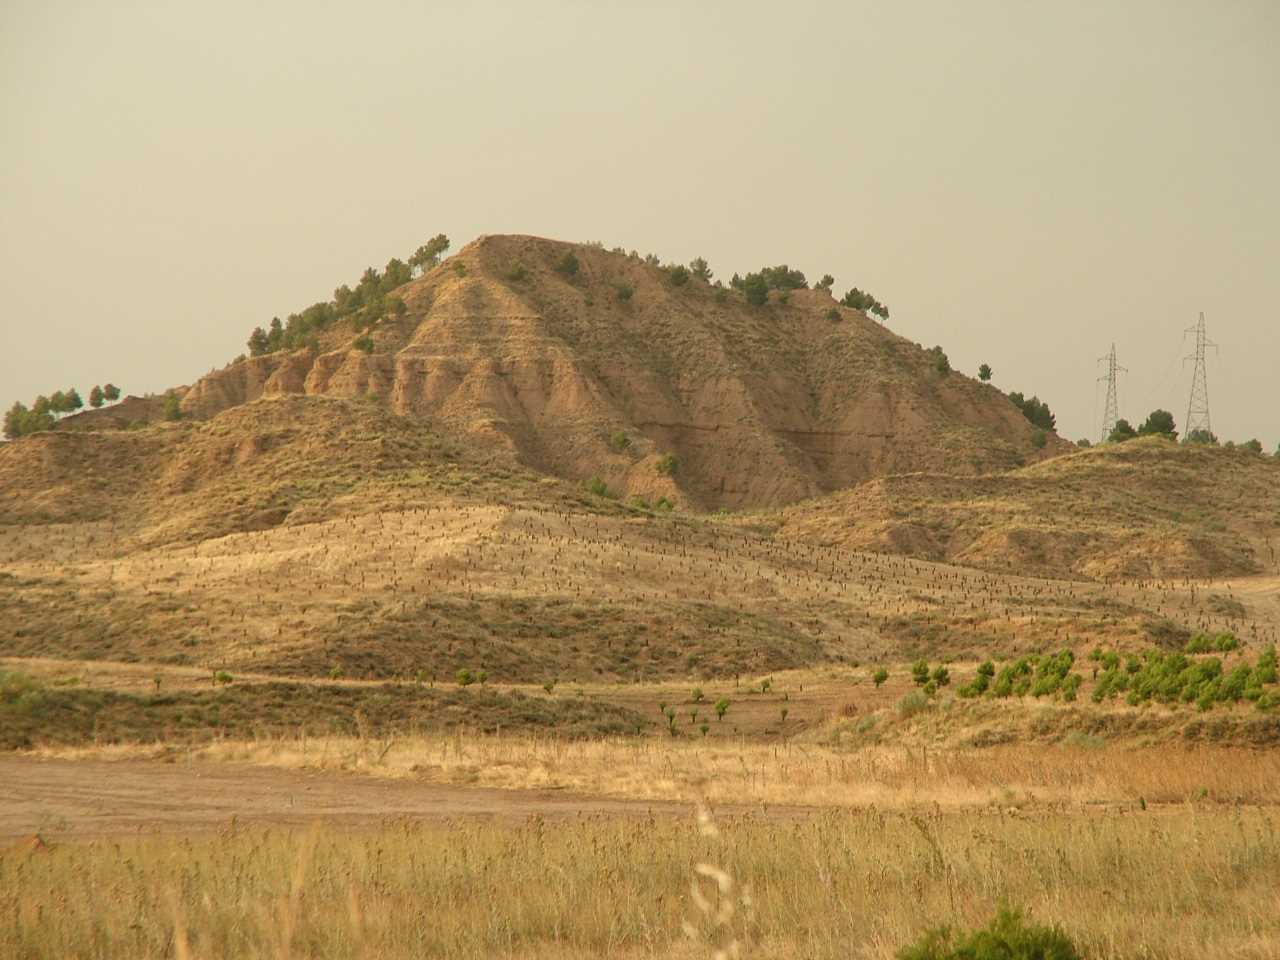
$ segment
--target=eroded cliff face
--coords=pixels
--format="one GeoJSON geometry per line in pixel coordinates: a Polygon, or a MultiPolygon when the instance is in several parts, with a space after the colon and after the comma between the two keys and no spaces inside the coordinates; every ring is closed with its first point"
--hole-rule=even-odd
{"type": "Polygon", "coordinates": [[[598,476],[621,495],[676,495],[690,506],[743,508],[779,505],[857,484],[875,476],[922,470],[967,473],[999,471],[1067,449],[1056,437],[1040,450],[1031,444],[1033,428],[999,391],[957,374],[940,375],[926,352],[820,291],[794,291],[787,302],[752,308],[740,295],[694,279],[674,287],[665,272],[623,255],[524,236],[483,237],[434,270],[397,291],[408,307],[403,317],[381,321],[371,332],[373,352],[355,348],[356,331],[345,321],[321,333],[318,348],[247,359],[201,379],[182,399],[185,413],[203,419],[235,405],[284,394],[372,397],[398,414],[431,418],[480,443],[500,443],[536,469],[575,479],[598,476]],[[578,259],[578,271],[568,277],[554,267],[568,251],[578,259]],[[665,457],[674,457],[674,474],[658,468],[665,457]]]}

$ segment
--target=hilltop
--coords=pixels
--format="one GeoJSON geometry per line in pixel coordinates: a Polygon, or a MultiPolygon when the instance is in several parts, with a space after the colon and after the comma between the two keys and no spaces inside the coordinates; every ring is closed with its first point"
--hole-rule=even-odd
{"type": "Polygon", "coordinates": [[[693,509],[769,507],[804,499],[890,473],[940,469],[976,474],[1006,469],[1068,449],[1057,437],[1041,435],[1000,391],[954,372],[939,372],[936,357],[861,312],[838,304],[826,289],[796,289],[753,306],[740,291],[682,277],[633,255],[525,236],[488,236],[474,241],[450,259],[394,290],[403,311],[380,317],[365,338],[358,324],[343,319],[316,331],[305,347],[245,358],[201,379],[182,395],[182,411],[201,420],[264,396],[368,397],[392,412],[439,423],[470,445],[511,451],[527,468],[579,481],[597,477],[619,496],[667,497],[693,509]]]}

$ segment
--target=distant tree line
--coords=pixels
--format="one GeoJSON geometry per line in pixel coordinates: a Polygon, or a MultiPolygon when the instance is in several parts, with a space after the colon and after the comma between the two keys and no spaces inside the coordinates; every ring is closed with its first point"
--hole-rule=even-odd
{"type": "Polygon", "coordinates": [[[451,244],[445,234],[439,234],[421,246],[406,260],[392,258],[380,273],[374,266],[367,268],[354,288],[344,284],[335,289],[332,300],[315,303],[299,313],[291,314],[283,322],[276,316],[265,330],[261,325],[253,330],[248,341],[250,355],[255,357],[285,349],[290,350],[306,346],[316,347],[315,334],[342,320],[350,318],[358,330],[367,330],[386,316],[401,316],[406,310],[403,300],[389,294],[415,276],[437,266],[451,244]]]}
{"type": "MultiPolygon", "coordinates": [[[[49,396],[39,395],[29,408],[21,402],[16,402],[5,414],[3,427],[5,437],[12,439],[52,428],[60,416],[81,410],[84,406],[84,401],[76,388],[57,391],[49,396]]],[[[120,398],[120,389],[109,383],[104,386],[95,385],[90,391],[90,405],[96,409],[109,402],[114,402],[120,398]]]]}
{"type": "MultiPolygon", "coordinates": [[[[1136,428],[1126,419],[1122,418],[1118,420],[1106,439],[1107,443],[1122,443],[1138,437],[1154,436],[1177,442],[1178,433],[1173,415],[1168,410],[1156,409],[1151,412],[1143,423],[1136,428]]],[[[1182,443],[1219,446],[1219,438],[1210,431],[1201,428],[1188,432],[1183,438],[1182,443]]],[[[1229,441],[1221,445],[1226,449],[1237,449],[1260,455],[1264,452],[1263,444],[1255,438],[1239,444],[1229,441]]],[[[1088,447],[1092,444],[1087,440],[1080,440],[1077,446],[1088,447]]],[[[1276,457],[1280,459],[1280,447],[1276,452],[1276,457]]]]}

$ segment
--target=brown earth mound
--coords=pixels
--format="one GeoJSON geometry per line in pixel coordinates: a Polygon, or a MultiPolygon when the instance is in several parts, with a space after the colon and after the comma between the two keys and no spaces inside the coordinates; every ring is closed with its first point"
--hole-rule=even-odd
{"type": "Polygon", "coordinates": [[[1276,571],[1280,536],[1280,460],[1244,452],[1149,438],[1082,451],[998,476],[964,477],[917,474],[881,478],[832,497],[788,508],[781,513],[780,534],[794,539],[950,562],[992,570],[1056,577],[1214,577],[1276,571]]]}
{"type": "Polygon", "coordinates": [[[374,326],[372,353],[357,349],[351,321],[341,321],[321,334],[317,347],[245,359],[199,380],[182,400],[186,414],[203,419],[260,397],[287,394],[370,397],[397,413],[429,417],[447,424],[474,443],[510,449],[529,467],[579,481],[598,475],[618,494],[673,498],[693,508],[774,506],[838,489],[889,473],[923,470],[982,473],[1009,468],[1068,449],[1055,436],[1040,450],[1032,444],[1034,428],[998,390],[958,374],[937,372],[933,356],[859,312],[839,306],[826,291],[803,289],[755,308],[739,293],[694,278],[676,287],[664,270],[629,255],[524,236],[481,237],[435,270],[397,290],[408,311],[374,326]],[[571,277],[555,267],[570,252],[579,265],[571,277]],[[675,474],[657,468],[661,457],[676,457],[675,474]]]}

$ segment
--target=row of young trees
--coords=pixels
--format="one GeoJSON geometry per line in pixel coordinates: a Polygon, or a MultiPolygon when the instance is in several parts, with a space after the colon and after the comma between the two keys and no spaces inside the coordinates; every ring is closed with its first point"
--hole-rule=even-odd
{"type": "MultiPolygon", "coordinates": [[[[4,435],[11,439],[52,428],[60,416],[83,409],[85,402],[75,387],[64,390],[60,390],[48,396],[43,395],[37,396],[30,408],[18,401],[6,412],[3,425],[4,435]]],[[[119,399],[120,389],[109,383],[104,386],[95,385],[89,392],[89,405],[96,409],[119,399]]]]}
{"type": "Polygon", "coordinates": [[[258,356],[284,349],[295,349],[307,345],[315,345],[314,338],[317,333],[341,320],[351,318],[358,329],[366,330],[384,317],[402,315],[407,307],[401,299],[390,296],[391,292],[418,275],[438,265],[450,246],[448,238],[442,232],[420,246],[407,260],[392,257],[381,272],[372,266],[366,269],[354,288],[344,284],[335,289],[332,300],[315,303],[299,313],[291,314],[283,322],[276,316],[266,329],[260,326],[254,329],[248,340],[249,355],[258,356]]]}

